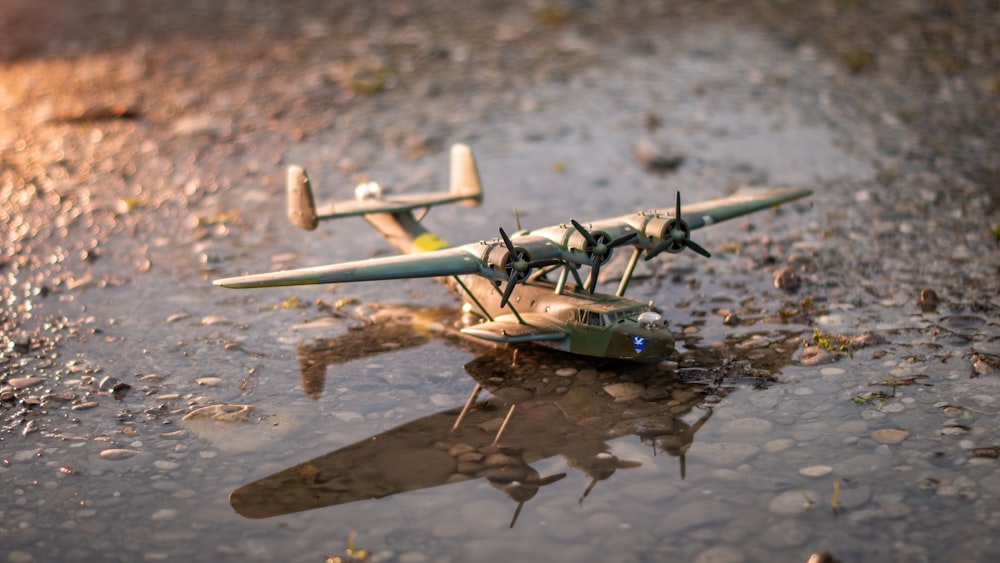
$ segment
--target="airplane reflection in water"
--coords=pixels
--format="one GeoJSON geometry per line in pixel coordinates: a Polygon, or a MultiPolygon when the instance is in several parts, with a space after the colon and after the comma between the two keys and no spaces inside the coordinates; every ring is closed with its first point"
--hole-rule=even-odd
{"type": "MultiPolygon", "coordinates": [[[[540,488],[564,478],[565,473],[542,476],[531,464],[558,455],[592,480],[580,496],[581,504],[597,483],[610,477],[618,470],[640,466],[639,462],[616,458],[608,440],[633,434],[656,453],[679,457],[680,477],[685,477],[685,453],[712,412],[705,402],[720,399],[718,387],[682,382],[658,366],[611,363],[616,372],[582,369],[567,378],[555,375],[553,365],[540,366],[557,358],[561,364],[583,368],[594,365],[572,357],[522,351],[494,350],[471,361],[464,368],[477,383],[464,408],[458,407],[422,418],[253,482],[234,491],[229,499],[236,512],[248,518],[264,518],[481,478],[518,503],[510,524],[514,525],[524,503],[536,495],[540,488]],[[492,397],[476,400],[482,388],[492,397]]],[[[427,336],[409,322],[386,321],[348,332],[345,336],[315,344],[299,344],[303,389],[314,396],[321,391],[328,364],[425,342],[427,336]],[[354,341],[373,343],[366,348],[354,348],[354,341]],[[379,332],[377,340],[364,333],[371,329],[379,332]]]]}

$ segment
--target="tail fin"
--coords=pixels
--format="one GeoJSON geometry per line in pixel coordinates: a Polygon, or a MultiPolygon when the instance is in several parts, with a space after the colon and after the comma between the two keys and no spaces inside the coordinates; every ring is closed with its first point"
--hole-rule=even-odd
{"type": "Polygon", "coordinates": [[[482,201],[482,189],[476,162],[469,146],[462,143],[452,144],[450,156],[450,191],[452,195],[465,198],[459,202],[463,205],[469,207],[478,207],[482,201]]]}
{"type": "Polygon", "coordinates": [[[313,230],[317,227],[318,219],[310,182],[305,170],[301,166],[295,165],[288,166],[286,183],[287,197],[287,214],[290,221],[294,224],[306,230],[313,230]]]}

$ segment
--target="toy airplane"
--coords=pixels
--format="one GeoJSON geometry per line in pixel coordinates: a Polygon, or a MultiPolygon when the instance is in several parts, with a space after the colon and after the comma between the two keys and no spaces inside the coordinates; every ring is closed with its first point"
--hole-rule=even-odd
{"type": "Polygon", "coordinates": [[[679,192],[673,209],[649,210],[584,224],[573,219],[567,223],[535,230],[521,230],[509,235],[500,227],[498,238],[452,247],[420,224],[429,207],[456,202],[478,207],[483,197],[476,164],[468,145],[454,144],[451,150],[450,192],[388,196],[373,181],[356,187],[356,199],[316,208],[308,178],[302,167],[289,166],[287,179],[288,217],[301,228],[314,229],[319,220],[361,215],[403,255],[215,280],[215,285],[234,288],[248,288],[430,277],[437,277],[462,296],[465,310],[481,317],[482,322],[464,328],[462,333],[489,341],[509,343],[531,342],[571,353],[597,357],[645,361],[659,361],[673,353],[674,337],[650,304],[623,297],[640,257],[650,260],[664,252],[677,254],[687,248],[708,258],[710,253],[690,239],[693,230],[808,196],[809,190],[777,189],[754,195],[723,198],[682,208],[679,192]],[[632,246],[632,254],[614,295],[595,292],[599,273],[617,247],[632,246]],[[590,271],[585,282],[578,270],[585,265],[590,271]]]}

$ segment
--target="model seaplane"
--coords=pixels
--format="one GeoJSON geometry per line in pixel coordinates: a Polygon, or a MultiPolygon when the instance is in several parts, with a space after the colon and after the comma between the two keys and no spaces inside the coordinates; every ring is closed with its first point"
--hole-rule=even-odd
{"type": "Polygon", "coordinates": [[[374,181],[358,185],[354,200],[339,201],[317,209],[308,177],[303,167],[289,166],[287,180],[288,216],[294,224],[311,231],[322,220],[360,215],[404,255],[220,279],[214,285],[235,288],[249,288],[431,277],[439,278],[464,299],[463,309],[480,317],[482,322],[461,329],[467,335],[489,341],[507,343],[531,342],[563,351],[597,357],[646,361],[659,361],[673,353],[674,337],[651,305],[624,296],[640,257],[648,261],[664,253],[675,254],[687,249],[709,258],[710,253],[690,238],[693,230],[811,195],[810,190],[776,189],[748,196],[735,196],[683,207],[678,192],[673,209],[649,210],[586,223],[575,221],[535,230],[522,230],[509,234],[501,227],[497,238],[452,247],[422,226],[421,221],[430,207],[455,202],[477,207],[483,199],[477,165],[468,145],[456,144],[451,147],[450,191],[446,192],[389,196],[374,181]],[[631,247],[631,255],[614,295],[595,292],[601,268],[619,247],[631,247]],[[581,267],[590,270],[585,281],[580,274],[581,267]]]}

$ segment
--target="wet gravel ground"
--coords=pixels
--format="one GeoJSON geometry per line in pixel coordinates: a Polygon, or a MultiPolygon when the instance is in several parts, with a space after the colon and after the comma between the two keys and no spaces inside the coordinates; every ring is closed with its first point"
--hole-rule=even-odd
{"type": "Polygon", "coordinates": [[[13,0],[0,13],[0,248],[0,476],[0,543],[7,561],[82,559],[313,560],[343,553],[351,529],[376,561],[434,561],[603,558],[608,560],[799,561],[822,549],[842,560],[986,560],[998,556],[1000,329],[1000,195],[997,191],[998,10],[988,2],[686,4],[470,3],[463,13],[425,3],[371,3],[333,8],[311,2],[155,4],[88,3],[86,8],[13,0]],[[283,217],[283,166],[305,164],[319,194],[344,193],[363,175],[407,191],[445,183],[447,144],[468,141],[476,152],[486,192],[483,208],[432,210],[432,228],[454,242],[490,237],[518,211],[525,227],[606,216],[671,202],[677,188],[689,202],[724,195],[742,185],[797,185],[815,190],[812,199],[695,234],[714,259],[685,256],[649,264],[629,294],[656,301],[682,340],[678,357],[656,368],[585,364],[577,358],[527,354],[483,378],[498,400],[525,404],[595,385],[626,405],[607,440],[615,457],[643,464],[617,470],[579,503],[592,476],[565,454],[531,462],[540,475],[566,473],[523,505],[516,528],[508,528],[516,503],[482,479],[265,520],[238,517],[227,498],[238,487],[419,418],[461,406],[486,366],[508,357],[439,336],[453,314],[382,313],[421,317],[418,336],[382,333],[360,321],[391,305],[453,305],[452,297],[431,281],[246,292],[213,289],[208,280],[224,275],[387,254],[390,250],[360,223],[334,224],[307,235],[283,217]],[[658,434],[628,421],[681,393],[685,399],[658,434]],[[675,456],[656,449],[711,412],[689,445],[684,479],[675,456]],[[321,358],[325,380],[303,363],[303,345],[351,336],[321,358]]]}

